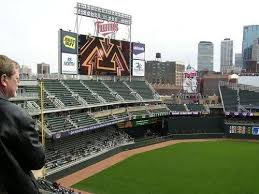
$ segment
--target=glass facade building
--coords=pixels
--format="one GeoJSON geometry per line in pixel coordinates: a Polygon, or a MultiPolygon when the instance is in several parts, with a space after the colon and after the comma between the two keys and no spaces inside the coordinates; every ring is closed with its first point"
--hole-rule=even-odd
{"type": "Polygon", "coordinates": [[[198,71],[213,71],[213,59],[214,47],[212,42],[206,41],[200,41],[198,45],[198,71]]]}
{"type": "Polygon", "coordinates": [[[221,42],[221,49],[220,53],[221,51],[220,60],[220,70],[221,72],[225,72],[233,66],[233,40],[231,40],[228,38],[227,38],[222,41],[221,42]]]}
{"type": "Polygon", "coordinates": [[[243,34],[242,51],[243,63],[243,67],[245,66],[245,62],[248,61],[252,60],[252,51],[254,42],[259,36],[259,25],[247,25],[249,26],[244,26],[243,30],[243,34]]]}

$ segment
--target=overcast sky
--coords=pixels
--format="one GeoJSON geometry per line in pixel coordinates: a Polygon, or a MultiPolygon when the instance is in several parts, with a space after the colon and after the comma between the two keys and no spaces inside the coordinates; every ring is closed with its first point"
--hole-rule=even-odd
{"type": "MultiPolygon", "coordinates": [[[[197,56],[198,44],[200,40],[212,41],[214,45],[214,70],[219,70],[220,48],[220,42],[225,38],[231,38],[234,42],[234,53],[241,53],[243,25],[259,24],[258,10],[259,4],[258,0],[235,1],[219,0],[170,0],[150,1],[130,0],[126,1],[118,0],[86,0],[88,1],[69,0],[1,0],[0,23],[0,53],[7,55],[16,60],[22,65],[30,65],[35,73],[36,69],[36,64],[42,62],[51,64],[51,72],[57,72],[58,54],[58,30],[61,28],[65,30],[74,30],[76,18],[75,11],[76,2],[88,4],[132,15],[132,41],[138,41],[146,44],[146,60],[151,60],[155,59],[155,53],[159,51],[162,55],[162,61],[173,60],[182,61],[186,64],[190,63],[195,69],[197,66],[197,56]]],[[[90,28],[87,23],[90,19],[82,18],[79,32],[90,30],[84,34],[91,33],[92,23],[90,28]]]]}

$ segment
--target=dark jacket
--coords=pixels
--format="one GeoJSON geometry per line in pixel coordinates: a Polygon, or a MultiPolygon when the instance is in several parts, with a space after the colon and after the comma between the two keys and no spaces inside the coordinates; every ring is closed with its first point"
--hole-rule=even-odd
{"type": "Polygon", "coordinates": [[[26,113],[23,109],[16,105],[10,102],[0,93],[0,193],[17,194],[35,194],[39,193],[38,189],[37,184],[31,170],[41,169],[44,165],[45,160],[45,156],[44,151],[42,146],[39,142],[39,138],[38,133],[35,129],[35,123],[31,116],[26,113]]]}

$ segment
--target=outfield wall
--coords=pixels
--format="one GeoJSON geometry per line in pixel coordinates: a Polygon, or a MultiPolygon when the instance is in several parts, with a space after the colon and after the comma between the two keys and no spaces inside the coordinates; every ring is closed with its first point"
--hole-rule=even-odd
{"type": "Polygon", "coordinates": [[[167,119],[168,125],[168,132],[172,134],[181,134],[204,133],[223,133],[225,132],[224,123],[224,117],[220,116],[215,116],[211,117],[209,116],[199,117],[187,116],[185,117],[172,117],[167,119]]]}

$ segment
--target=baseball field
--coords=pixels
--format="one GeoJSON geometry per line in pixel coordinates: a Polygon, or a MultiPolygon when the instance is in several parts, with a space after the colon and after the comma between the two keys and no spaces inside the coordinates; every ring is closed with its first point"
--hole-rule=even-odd
{"type": "Polygon", "coordinates": [[[151,151],[135,155],[93,176],[74,185],[73,187],[81,190],[96,194],[259,194],[259,189],[258,185],[259,181],[259,144],[255,142],[235,141],[227,141],[195,142],[181,143],[151,151]]]}

